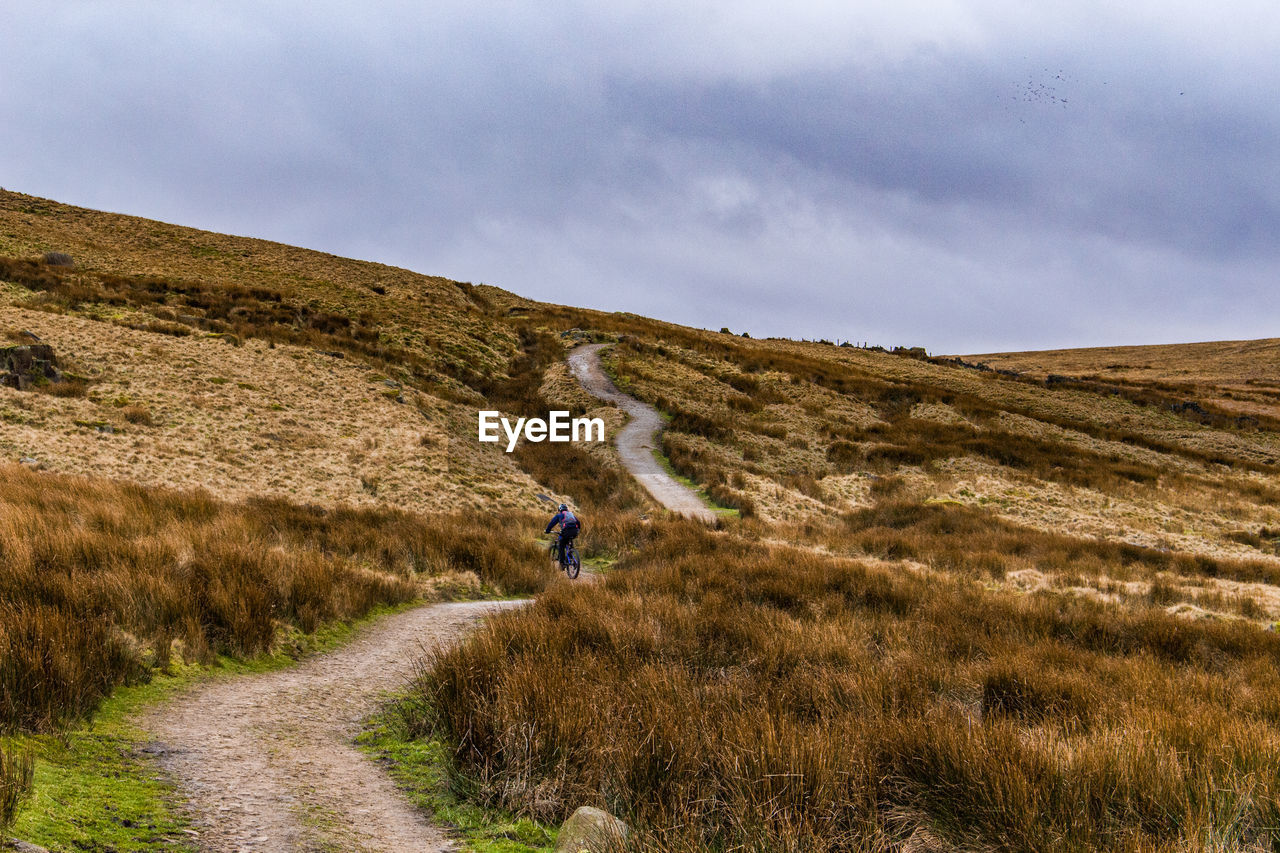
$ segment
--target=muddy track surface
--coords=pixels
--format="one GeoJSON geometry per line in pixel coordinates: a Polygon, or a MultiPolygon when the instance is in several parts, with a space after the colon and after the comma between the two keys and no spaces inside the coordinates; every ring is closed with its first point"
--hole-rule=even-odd
{"type": "Polygon", "coordinates": [[[427,606],[386,617],[365,627],[345,646],[281,671],[202,684],[177,699],[154,708],[138,721],[157,741],[146,749],[154,753],[188,800],[202,851],[243,851],[433,851],[453,849],[443,830],[434,826],[402,796],[379,766],[352,745],[362,719],[373,713],[390,692],[403,687],[414,674],[423,655],[454,643],[484,615],[522,602],[471,602],[427,606]]]}
{"type": "Polygon", "coordinates": [[[600,399],[613,403],[629,415],[629,421],[616,436],[616,444],[623,464],[659,504],[687,517],[713,523],[717,517],[693,491],[670,476],[653,456],[657,433],[663,428],[663,420],[656,409],[620,391],[602,370],[598,353],[606,344],[590,344],[577,347],[569,353],[568,361],[571,372],[587,392],[600,399]]]}

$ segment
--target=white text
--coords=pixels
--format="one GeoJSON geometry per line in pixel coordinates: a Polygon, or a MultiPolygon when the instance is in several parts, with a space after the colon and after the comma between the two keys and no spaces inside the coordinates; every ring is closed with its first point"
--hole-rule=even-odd
{"type": "Polygon", "coordinates": [[[499,430],[507,437],[506,452],[511,453],[517,444],[521,435],[528,441],[537,443],[546,440],[555,442],[603,441],[605,437],[605,424],[601,418],[571,418],[568,411],[550,411],[548,419],[522,417],[517,419],[514,425],[496,410],[483,410],[478,413],[478,441],[494,443],[501,441],[499,430]]]}

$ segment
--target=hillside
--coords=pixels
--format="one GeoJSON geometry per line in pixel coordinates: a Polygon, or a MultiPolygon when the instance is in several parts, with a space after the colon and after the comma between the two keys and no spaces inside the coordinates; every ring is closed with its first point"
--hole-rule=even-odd
{"type": "Polygon", "coordinates": [[[422,596],[541,594],[538,604],[498,619],[422,678],[402,720],[407,736],[444,738],[474,799],[552,822],[590,801],[635,821],[650,849],[1203,849],[1267,848],[1278,756],[1275,623],[1280,620],[1280,424],[1273,341],[940,358],[693,329],[646,318],[533,302],[508,292],[246,238],[224,236],[0,191],[0,337],[52,345],[68,381],[0,390],[0,552],[7,556],[0,640],[18,665],[0,669],[8,730],[39,731],[86,714],[115,687],[182,658],[258,653],[297,631],[422,596]],[[567,352],[586,341],[604,343],[603,365],[619,389],[656,408],[667,421],[658,455],[721,511],[714,530],[669,516],[630,480],[612,445],[522,444],[513,454],[476,440],[477,409],[538,416],[553,407],[604,418],[612,436],[624,416],[583,391],[564,364],[567,352]],[[606,571],[602,584],[554,584],[531,542],[547,498],[572,502],[588,519],[582,553],[606,571]],[[576,697],[586,694],[613,728],[583,728],[576,697]]]}
{"type": "Polygon", "coordinates": [[[1018,371],[1042,379],[1051,374],[1115,383],[1140,389],[1146,387],[1185,393],[1229,412],[1244,415],[1262,415],[1280,419],[1280,338],[1248,341],[1225,341],[1162,345],[1106,347],[1015,353],[993,353],[964,356],[970,362],[985,363],[993,368],[1018,371]]]}
{"type": "Polygon", "coordinates": [[[501,379],[517,350],[516,331],[493,315],[487,300],[468,285],[260,241],[219,235],[129,217],[90,211],[7,192],[0,194],[1,335],[21,345],[31,332],[53,347],[68,369],[91,380],[81,399],[16,393],[0,397],[1,448],[8,459],[31,458],[48,470],[122,477],[154,485],[202,486],[225,498],[270,495],[323,503],[388,504],[421,510],[462,505],[536,506],[539,487],[504,454],[487,452],[473,441],[477,388],[501,379]],[[71,255],[75,265],[67,270],[23,261],[54,250],[71,255]]]}
{"type": "MultiPolygon", "coordinates": [[[[621,416],[584,393],[568,376],[562,353],[583,336],[622,341],[605,358],[620,387],[671,416],[662,444],[671,464],[723,504],[777,524],[796,525],[872,506],[889,493],[979,507],[1019,524],[1202,556],[1274,561],[1280,422],[1267,415],[1267,358],[1275,359],[1275,341],[972,357],[998,370],[819,343],[751,339],[614,314],[535,303],[505,292],[256,240],[213,234],[6,193],[0,197],[0,259],[8,257],[0,331],[19,341],[28,330],[51,344],[73,370],[91,379],[82,398],[0,391],[1,447],[10,460],[35,459],[43,468],[183,487],[199,485],[226,499],[265,495],[303,501],[429,510],[456,506],[538,508],[537,493],[573,499],[543,451],[506,454],[473,438],[479,404],[533,415],[553,405],[604,417],[616,429],[621,416]],[[61,268],[27,261],[48,250],[70,253],[76,266],[61,268]],[[1252,405],[1260,414],[1242,419],[1231,406],[1252,405]]],[[[619,464],[610,447],[560,451],[616,472],[619,464]]]]}

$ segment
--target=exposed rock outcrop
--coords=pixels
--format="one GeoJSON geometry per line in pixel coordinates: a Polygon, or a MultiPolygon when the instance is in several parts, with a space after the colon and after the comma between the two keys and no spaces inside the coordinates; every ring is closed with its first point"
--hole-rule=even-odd
{"type": "Polygon", "coordinates": [[[23,391],[34,384],[44,384],[61,380],[62,376],[58,369],[57,360],[52,347],[44,344],[0,347],[0,386],[15,388],[23,391]]]}

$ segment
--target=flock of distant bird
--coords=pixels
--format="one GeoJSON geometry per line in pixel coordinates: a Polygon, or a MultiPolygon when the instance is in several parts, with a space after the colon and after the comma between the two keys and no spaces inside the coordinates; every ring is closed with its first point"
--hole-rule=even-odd
{"type": "MultiPolygon", "coordinates": [[[[1068,99],[1059,95],[1057,87],[1053,82],[1048,82],[1031,77],[1019,90],[1014,97],[1018,100],[1029,103],[1046,103],[1056,105],[1061,105],[1064,109],[1068,103],[1068,99]]],[[[1059,84],[1069,82],[1060,68],[1051,79],[1059,84]]],[[[1047,75],[1051,70],[1046,68],[1044,71],[1047,75]]]]}
{"type": "MultiPolygon", "coordinates": [[[[1059,90],[1060,86],[1067,86],[1074,82],[1061,68],[1055,72],[1048,68],[1043,68],[1043,76],[1030,75],[1025,83],[1017,83],[1012,99],[1020,102],[1062,107],[1066,109],[1069,101],[1059,90]]],[[[1184,96],[1187,92],[1179,91],[1178,96],[1184,96]]],[[[1019,118],[1021,122],[1025,123],[1025,119],[1019,118]]],[[[1102,85],[1108,85],[1105,80],[1102,85]]]]}

